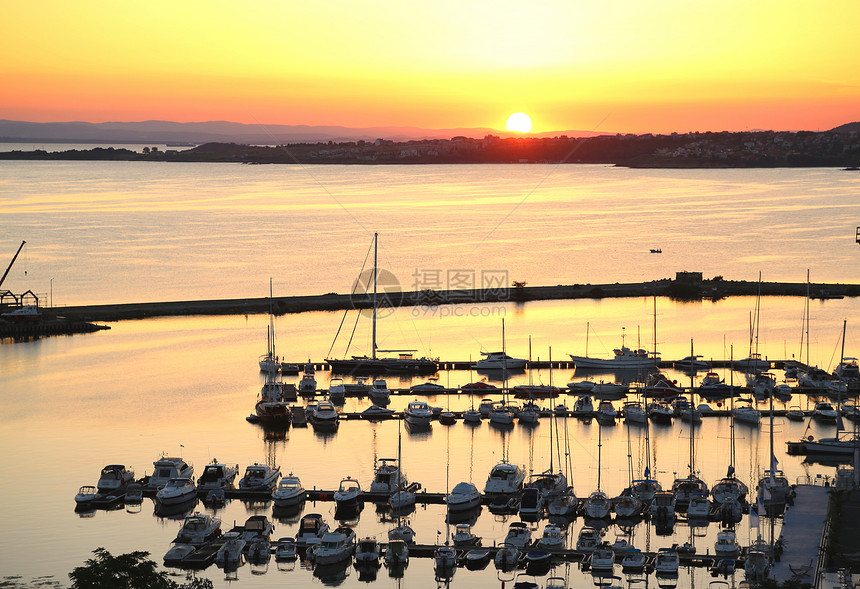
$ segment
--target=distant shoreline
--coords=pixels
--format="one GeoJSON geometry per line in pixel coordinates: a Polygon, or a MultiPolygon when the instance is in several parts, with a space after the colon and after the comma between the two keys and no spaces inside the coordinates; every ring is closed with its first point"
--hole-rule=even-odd
{"type": "MultiPolygon", "coordinates": [[[[386,293],[386,299],[396,306],[427,306],[457,304],[523,303],[528,301],[621,298],[652,296],[668,297],[678,300],[722,299],[731,296],[754,296],[759,292],[764,296],[807,296],[807,283],[792,283],[733,281],[714,279],[697,281],[663,279],[652,282],[545,286],[529,286],[491,290],[434,291],[430,290],[395,293],[386,293]]],[[[316,311],[335,311],[353,308],[369,308],[373,305],[370,296],[330,293],[321,295],[208,300],[71,306],[52,309],[58,314],[71,320],[90,321],[114,321],[169,316],[265,314],[271,310],[278,315],[316,311]]],[[[839,298],[860,296],[860,284],[827,284],[818,283],[808,285],[812,298],[839,298]]]]}
{"type": "Polygon", "coordinates": [[[314,164],[403,165],[426,164],[511,164],[538,163],[549,164],[570,163],[614,165],[635,168],[764,168],[787,167],[840,167],[853,169],[860,165],[860,133],[822,132],[780,132],[763,131],[732,133],[694,133],[663,135],[606,135],[578,138],[563,136],[548,138],[527,136],[511,138],[488,135],[480,139],[461,137],[394,142],[390,140],[304,143],[265,146],[230,143],[208,143],[182,150],[145,147],[143,153],[123,148],[103,147],[50,152],[42,150],[0,152],[0,160],[136,161],[308,165],[314,164]]]}

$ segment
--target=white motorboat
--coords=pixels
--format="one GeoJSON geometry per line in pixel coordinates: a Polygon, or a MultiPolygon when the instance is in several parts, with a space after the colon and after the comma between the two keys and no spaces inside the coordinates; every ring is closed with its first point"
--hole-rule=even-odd
{"type": "Polygon", "coordinates": [[[169,480],[167,484],[158,489],[155,497],[156,501],[159,505],[176,505],[197,498],[197,490],[196,486],[191,478],[184,477],[180,478],[178,477],[169,480]]]}
{"type": "Polygon", "coordinates": [[[475,485],[470,482],[459,482],[445,498],[448,511],[453,512],[466,511],[479,506],[482,502],[482,496],[475,485]]]}
{"type": "Polygon", "coordinates": [[[400,489],[389,497],[388,503],[390,508],[394,511],[402,511],[416,504],[416,498],[415,493],[406,489],[400,489]]]}
{"type": "Polygon", "coordinates": [[[372,421],[379,420],[388,419],[394,416],[395,410],[388,408],[379,406],[374,404],[362,411],[361,416],[364,419],[372,421]]]}
{"type": "Polygon", "coordinates": [[[590,417],[594,410],[594,409],[591,397],[590,395],[579,395],[574,405],[573,412],[576,414],[586,414],[590,417]]]}
{"type": "Polygon", "coordinates": [[[260,539],[264,539],[268,540],[274,530],[274,525],[265,515],[255,515],[248,518],[242,528],[242,537],[249,543],[260,539]]]}
{"type": "Polygon", "coordinates": [[[676,509],[680,508],[686,511],[686,508],[694,494],[703,494],[708,497],[709,491],[707,484],[694,474],[690,473],[687,477],[675,479],[672,486],[672,492],[675,497],[675,501],[676,509]]]}
{"type": "Polygon", "coordinates": [[[612,382],[608,382],[600,381],[591,388],[590,393],[596,398],[604,400],[619,400],[624,398],[629,390],[629,386],[612,382]]]}
{"type": "Polygon", "coordinates": [[[342,561],[352,556],[355,546],[355,534],[353,530],[346,526],[339,526],[335,531],[325,534],[319,546],[315,552],[315,560],[318,565],[330,564],[342,561]]]}
{"type": "Polygon", "coordinates": [[[525,369],[527,364],[527,360],[514,358],[503,352],[483,352],[482,350],[481,355],[485,357],[476,362],[472,367],[478,370],[507,370],[512,371],[525,369]]]}
{"type": "Polygon", "coordinates": [[[531,531],[525,523],[521,522],[512,522],[509,526],[508,532],[503,543],[506,545],[511,545],[521,549],[528,547],[531,542],[531,531]]]}
{"type": "Polygon", "coordinates": [[[489,495],[514,495],[522,490],[526,474],[523,468],[503,460],[493,467],[490,472],[484,488],[484,494],[489,495]]]}
{"type": "Polygon", "coordinates": [[[279,482],[277,487],[272,493],[273,502],[276,507],[289,507],[298,505],[306,500],[306,491],[298,477],[291,473],[287,476],[282,478],[279,482]]]}
{"type": "Polygon", "coordinates": [[[674,519],[676,501],[674,492],[668,491],[659,491],[654,494],[649,511],[651,517],[664,522],[674,519]]]}
{"type": "Polygon", "coordinates": [[[134,471],[131,467],[127,467],[123,465],[114,464],[105,466],[102,470],[97,485],[97,492],[102,495],[114,495],[125,490],[129,484],[134,482],[134,471]]]}
{"type": "Polygon", "coordinates": [[[708,518],[710,508],[710,504],[707,496],[701,493],[693,493],[688,502],[686,512],[688,518],[692,519],[703,520],[708,518]]]}
{"type": "Polygon", "coordinates": [[[279,466],[274,468],[264,464],[255,463],[246,467],[245,473],[238,485],[240,489],[244,490],[267,491],[272,491],[281,475],[279,466]]]}
{"type": "Polygon", "coordinates": [[[295,539],[291,537],[284,537],[279,539],[276,547],[275,556],[276,561],[281,562],[293,561],[297,559],[298,556],[297,551],[297,545],[295,539]]]}
{"type": "Polygon", "coordinates": [[[334,494],[334,500],[337,506],[354,506],[361,500],[362,492],[360,485],[357,480],[348,477],[341,480],[338,489],[334,494]]]}
{"type": "Polygon", "coordinates": [[[467,552],[465,558],[465,565],[468,570],[481,570],[486,567],[491,557],[490,551],[486,549],[476,548],[467,552]]]}
{"type": "Polygon", "coordinates": [[[576,544],[576,550],[582,552],[591,552],[601,543],[601,533],[596,529],[586,526],[581,529],[576,544]]]}
{"type": "Polygon", "coordinates": [[[646,562],[646,555],[636,548],[631,547],[628,548],[623,557],[621,563],[623,572],[627,573],[634,572],[641,572],[644,570],[646,562]]]}
{"type": "Polygon", "coordinates": [[[539,422],[540,410],[539,406],[533,403],[525,403],[520,411],[515,415],[520,423],[530,425],[534,425],[539,422]]]}
{"type": "Polygon", "coordinates": [[[673,362],[673,366],[678,370],[690,371],[709,370],[711,364],[700,359],[704,357],[700,355],[694,355],[692,356],[688,356],[673,362]]]}
{"type": "Polygon", "coordinates": [[[572,486],[569,486],[565,491],[553,497],[549,502],[547,506],[548,513],[553,516],[570,516],[576,513],[579,503],[572,486]]]}
{"type": "Polygon", "coordinates": [[[698,424],[702,422],[702,412],[685,398],[681,397],[674,400],[672,404],[674,415],[682,421],[690,423],[698,424]]]}
{"type": "Polygon", "coordinates": [[[482,415],[480,411],[472,408],[464,411],[463,415],[463,419],[465,423],[474,424],[480,424],[482,419],[482,415]]]}
{"type": "Polygon", "coordinates": [[[426,393],[431,394],[443,392],[445,391],[445,387],[434,382],[425,382],[410,387],[410,390],[419,393],[426,393]]]}
{"type": "Polygon", "coordinates": [[[519,502],[518,511],[521,518],[525,520],[533,521],[539,518],[542,507],[542,503],[539,491],[535,488],[531,487],[527,487],[523,489],[519,502]]]}
{"type": "Polygon", "coordinates": [[[648,404],[647,408],[648,418],[654,422],[668,424],[672,422],[674,415],[674,409],[664,400],[656,400],[648,404]]]}
{"type": "Polygon", "coordinates": [[[641,403],[637,401],[626,401],[622,408],[622,414],[626,423],[643,424],[647,422],[647,414],[643,408],[641,403]]]}
{"type": "Polygon", "coordinates": [[[615,559],[615,554],[612,548],[607,542],[603,542],[592,551],[590,558],[590,563],[592,571],[610,571],[614,569],[615,559]]]}
{"type": "Polygon", "coordinates": [[[445,545],[437,548],[434,552],[434,572],[437,579],[451,578],[456,568],[457,558],[456,552],[452,547],[445,545]]]}
{"type": "Polygon", "coordinates": [[[553,524],[548,524],[544,529],[543,534],[538,543],[539,547],[550,550],[559,550],[564,549],[567,536],[566,531],[563,527],[553,524]]]}
{"type": "Polygon", "coordinates": [[[614,424],[615,420],[617,417],[617,411],[614,407],[611,401],[605,400],[601,400],[599,403],[598,408],[595,415],[598,422],[602,424],[614,424]]]}
{"type": "Polygon", "coordinates": [[[518,547],[513,545],[506,544],[497,551],[494,560],[496,568],[503,571],[513,570],[517,566],[520,555],[520,551],[518,547]]]}
{"type": "Polygon", "coordinates": [[[342,404],[345,402],[346,390],[343,380],[344,379],[335,377],[330,379],[328,396],[330,401],[335,404],[342,404]]]}
{"type": "Polygon", "coordinates": [[[409,403],[404,413],[404,419],[411,427],[429,427],[433,416],[432,411],[427,403],[416,399],[409,403]]]}
{"type": "Polygon", "coordinates": [[[298,386],[298,393],[303,396],[314,396],[317,389],[317,382],[315,378],[315,369],[312,363],[308,362],[304,367],[303,374],[298,386]]]}
{"type": "Polygon", "coordinates": [[[730,467],[727,476],[719,480],[712,486],[711,493],[716,503],[721,503],[727,499],[734,499],[741,502],[744,502],[748,493],[748,486],[734,476],[734,468],[730,467]]]}
{"type": "Polygon", "coordinates": [[[357,542],[354,555],[356,564],[370,564],[377,565],[381,554],[381,547],[379,543],[375,538],[369,537],[365,537],[357,542]]]}
{"type": "Polygon", "coordinates": [[[494,405],[494,401],[489,398],[485,398],[480,401],[479,407],[479,413],[484,417],[489,417],[494,405]]]}
{"type": "Polygon", "coordinates": [[[302,517],[299,525],[299,529],[296,535],[296,542],[298,546],[303,547],[307,545],[309,540],[319,540],[329,531],[329,526],[324,520],[321,514],[315,513],[311,513],[302,517]]]}
{"type": "Polygon", "coordinates": [[[182,458],[176,457],[170,457],[162,455],[159,459],[154,462],[154,469],[153,474],[147,479],[147,488],[153,490],[165,485],[173,478],[192,478],[194,471],[193,466],[185,462],[182,458]]]}
{"type": "Polygon", "coordinates": [[[737,557],[740,552],[740,547],[736,539],[735,532],[731,530],[723,530],[717,533],[717,539],[715,545],[715,556],[722,557],[737,557]]]}
{"type": "Polygon", "coordinates": [[[409,552],[407,543],[401,539],[390,539],[386,547],[384,558],[386,565],[390,568],[404,567],[408,564],[409,558],[409,552]]]}
{"type": "Polygon", "coordinates": [[[223,568],[231,566],[237,566],[241,561],[246,544],[246,542],[241,536],[240,532],[227,532],[223,537],[224,542],[218,550],[215,557],[215,561],[217,565],[223,568]]]}
{"type": "Polygon", "coordinates": [[[175,543],[165,554],[163,558],[165,566],[179,566],[185,558],[197,550],[197,547],[190,544],[182,543],[175,543]]]}
{"type": "Polygon", "coordinates": [[[368,393],[367,393],[373,404],[381,406],[387,405],[390,401],[390,390],[388,389],[387,382],[383,379],[375,379],[368,393]]]}
{"type": "Polygon", "coordinates": [[[660,548],[655,558],[655,570],[658,575],[675,575],[678,573],[680,562],[679,554],[674,548],[660,548]]]}
{"type": "Polygon", "coordinates": [[[333,403],[327,400],[322,400],[315,405],[308,418],[313,428],[318,431],[329,432],[337,431],[339,424],[339,415],[333,403]]]}
{"type": "Polygon", "coordinates": [[[393,458],[380,458],[374,472],[374,478],[369,488],[369,492],[390,495],[401,488],[406,487],[408,483],[406,478],[400,468],[398,459],[393,458]]]}
{"type": "Polygon", "coordinates": [[[750,546],[745,558],[744,565],[745,579],[750,583],[756,585],[760,584],[767,577],[771,567],[771,557],[769,548],[766,544],[757,542],[750,546]]]}
{"type": "Polygon", "coordinates": [[[174,541],[178,543],[187,543],[199,546],[220,535],[220,531],[221,519],[207,514],[195,513],[185,517],[183,524],[174,541]]]}
{"type": "Polygon", "coordinates": [[[212,462],[206,465],[203,472],[197,481],[198,487],[198,491],[202,494],[210,492],[208,491],[225,488],[232,488],[239,469],[238,465],[230,466],[213,459],[212,462]]]}
{"type": "Polygon", "coordinates": [[[749,356],[750,357],[734,361],[733,364],[734,369],[743,372],[748,372],[752,373],[761,370],[768,370],[770,367],[770,362],[762,359],[760,354],[754,353],[749,356]]]}
{"type": "Polygon", "coordinates": [[[817,402],[813,411],[812,418],[823,423],[835,423],[838,417],[838,413],[829,402],[825,402],[817,402]]]}
{"type": "Polygon", "coordinates": [[[128,505],[137,505],[143,502],[143,486],[139,483],[133,483],[128,485],[124,499],[124,502],[128,505]]]}
{"type": "Polygon", "coordinates": [[[833,437],[820,438],[816,439],[811,435],[801,441],[807,453],[810,454],[827,455],[832,457],[839,456],[848,457],[853,456],[855,450],[860,444],[860,436],[851,431],[837,431],[837,435],[833,437]]]}
{"type": "Polygon", "coordinates": [[[656,493],[662,491],[662,486],[657,480],[648,478],[651,470],[646,468],[645,474],[646,478],[633,480],[630,487],[632,494],[639,498],[645,506],[649,506],[651,503],[656,493]]]}
{"type": "Polygon", "coordinates": [[[455,532],[452,536],[452,541],[455,547],[462,547],[479,546],[481,543],[481,538],[475,535],[472,531],[470,524],[466,523],[460,523],[455,526],[455,532]]]}
{"type": "Polygon", "coordinates": [[[98,492],[95,486],[91,485],[85,485],[80,487],[78,492],[75,497],[75,500],[78,506],[83,506],[92,503],[96,497],[98,492]]]}
{"type": "Polygon", "coordinates": [[[264,565],[271,559],[271,544],[269,538],[257,538],[253,540],[246,540],[246,552],[248,561],[253,564],[258,565],[264,565]]]}
{"type": "Polygon", "coordinates": [[[732,414],[735,420],[735,421],[751,425],[759,425],[761,417],[761,412],[751,405],[742,405],[732,409],[732,414]]]}
{"type": "Polygon", "coordinates": [[[631,518],[642,514],[643,508],[643,503],[636,495],[631,493],[632,494],[623,494],[613,499],[614,511],[619,518],[631,518]]]}
{"type": "Polygon", "coordinates": [[[650,368],[655,366],[660,360],[659,356],[655,353],[649,353],[644,349],[631,349],[624,345],[626,335],[622,330],[622,347],[613,350],[614,358],[608,359],[589,357],[586,352],[585,356],[570,355],[571,360],[573,361],[577,369],[588,368],[621,369],[630,368],[650,368]]]}

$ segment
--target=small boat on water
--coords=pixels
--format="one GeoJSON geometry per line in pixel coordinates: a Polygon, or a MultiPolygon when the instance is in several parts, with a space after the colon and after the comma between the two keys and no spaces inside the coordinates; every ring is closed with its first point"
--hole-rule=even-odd
{"type": "Polygon", "coordinates": [[[241,561],[246,544],[246,542],[241,536],[240,532],[229,532],[223,535],[224,542],[218,550],[215,557],[215,563],[220,567],[225,568],[231,566],[237,566],[241,561]]]}
{"type": "Polygon", "coordinates": [[[139,483],[133,483],[128,485],[124,499],[125,504],[136,505],[141,503],[143,499],[143,486],[139,483]]]}
{"type": "Polygon", "coordinates": [[[315,560],[318,566],[340,562],[352,556],[355,546],[355,532],[350,528],[346,526],[339,526],[336,530],[331,531],[324,535],[320,544],[315,551],[315,560]]]}
{"type": "Polygon", "coordinates": [[[445,387],[434,382],[425,382],[410,387],[410,391],[421,393],[437,393],[445,391],[445,387]]]}
{"type": "Polygon", "coordinates": [[[298,505],[305,501],[306,497],[306,491],[298,477],[291,473],[280,480],[276,489],[272,493],[272,499],[276,507],[289,507],[298,505]]]}
{"type": "Polygon", "coordinates": [[[194,471],[193,465],[187,463],[181,458],[162,455],[159,459],[154,462],[154,470],[147,480],[147,489],[154,490],[166,485],[171,478],[192,478],[194,471]]]}
{"type": "Polygon", "coordinates": [[[96,487],[99,494],[104,495],[115,495],[124,492],[128,485],[134,482],[134,471],[131,467],[127,467],[123,465],[115,464],[105,466],[102,470],[96,487]]]}
{"type": "Polygon", "coordinates": [[[279,466],[274,468],[264,464],[256,463],[247,467],[244,475],[239,482],[239,489],[246,490],[265,491],[272,491],[281,475],[279,466]]]}
{"type": "Polygon", "coordinates": [[[185,558],[197,550],[197,547],[193,545],[185,543],[176,543],[164,554],[163,561],[166,566],[179,566],[185,558]]]}
{"type": "Polygon", "coordinates": [[[504,370],[513,371],[524,370],[527,364],[527,360],[514,358],[503,352],[482,352],[480,353],[484,357],[476,362],[472,367],[479,371],[488,370],[504,370]]]}
{"type": "Polygon", "coordinates": [[[385,379],[376,379],[367,393],[373,404],[380,406],[388,405],[390,401],[390,392],[385,379]]]}
{"type": "Polygon", "coordinates": [[[731,530],[723,530],[717,533],[717,539],[715,545],[714,554],[719,557],[737,557],[740,552],[740,547],[736,539],[735,532],[731,530]]]}
{"type": "Polygon", "coordinates": [[[433,416],[432,410],[425,401],[415,400],[409,403],[404,413],[404,419],[410,426],[417,427],[429,427],[433,416]]]}
{"type": "Polygon", "coordinates": [[[202,474],[197,480],[198,490],[202,495],[211,490],[226,488],[232,488],[239,469],[238,465],[230,466],[213,459],[212,462],[206,465],[202,474]]]}
{"type": "Polygon", "coordinates": [[[544,529],[542,537],[538,540],[538,546],[545,549],[552,550],[559,550],[565,548],[567,535],[564,528],[555,524],[548,524],[544,529]]]}
{"type": "Polygon", "coordinates": [[[328,395],[330,401],[337,405],[341,405],[345,402],[346,390],[343,381],[343,379],[334,377],[330,381],[328,395]]]}
{"type": "Polygon", "coordinates": [[[356,505],[361,500],[362,492],[360,485],[357,480],[347,477],[340,481],[338,490],[334,494],[334,500],[338,507],[356,505]]]}
{"type": "Polygon", "coordinates": [[[812,418],[822,423],[835,423],[837,419],[838,413],[829,402],[817,402],[813,411],[812,418]]]}
{"type": "Polygon", "coordinates": [[[506,544],[497,551],[494,560],[496,568],[503,571],[509,571],[515,569],[518,563],[520,555],[520,550],[516,545],[506,544]]]}
{"type": "Polygon", "coordinates": [[[327,400],[322,400],[314,406],[308,418],[314,430],[325,432],[333,432],[337,430],[339,425],[339,415],[333,403],[327,400]]]}
{"type": "Polygon", "coordinates": [[[626,334],[622,330],[622,347],[613,350],[614,358],[610,359],[594,358],[595,357],[570,355],[571,360],[575,363],[577,369],[588,368],[609,368],[613,369],[636,368],[649,368],[655,366],[660,360],[659,356],[653,353],[649,353],[644,349],[639,349],[633,350],[624,345],[626,334]]]}
{"type": "Polygon", "coordinates": [[[371,564],[376,565],[378,564],[382,549],[378,541],[372,537],[365,537],[358,541],[355,550],[354,557],[357,565],[364,564],[371,564]]]}
{"type": "Polygon", "coordinates": [[[379,406],[374,404],[361,412],[361,418],[367,420],[374,421],[392,418],[396,412],[392,409],[379,406]]]}
{"type": "Polygon", "coordinates": [[[452,540],[455,547],[461,547],[480,546],[481,542],[481,538],[475,535],[472,531],[470,524],[466,523],[461,523],[456,525],[455,532],[452,536],[452,540]]]}
{"type": "Polygon", "coordinates": [[[310,539],[320,540],[329,530],[329,526],[324,520],[321,514],[315,513],[311,513],[302,517],[299,525],[299,529],[296,535],[296,542],[299,547],[305,547],[310,539]]]}
{"type": "Polygon", "coordinates": [[[315,376],[315,369],[312,363],[308,362],[304,367],[301,379],[298,386],[298,394],[304,396],[314,396],[317,389],[317,382],[315,376]]]}
{"type": "Polygon", "coordinates": [[[486,567],[489,562],[491,555],[491,551],[484,549],[474,549],[467,552],[465,559],[466,568],[469,570],[480,570],[486,567]]]}
{"type": "Polygon", "coordinates": [[[663,547],[659,549],[655,559],[654,569],[658,575],[677,575],[680,563],[680,559],[677,550],[663,547]]]}
{"type": "Polygon", "coordinates": [[[277,547],[275,553],[275,560],[279,562],[285,562],[297,560],[297,547],[295,539],[291,537],[283,537],[278,540],[277,547]]]}
{"type": "Polygon", "coordinates": [[[407,543],[401,539],[390,539],[386,547],[384,559],[386,564],[389,568],[405,567],[408,563],[409,559],[409,552],[407,543]]]}
{"type": "Polygon", "coordinates": [[[399,461],[395,458],[380,458],[374,470],[374,478],[369,488],[369,493],[382,493],[390,495],[408,484],[406,477],[403,474],[399,466],[399,461]]]}
{"type": "Polygon", "coordinates": [[[176,505],[197,498],[197,488],[192,479],[185,477],[177,477],[169,480],[167,484],[158,489],[155,497],[156,501],[159,505],[176,505]]]}
{"type": "Polygon", "coordinates": [[[202,514],[198,512],[185,517],[183,524],[174,541],[178,543],[187,543],[199,546],[221,535],[220,524],[221,526],[221,519],[207,514],[202,514]]]}
{"type": "Polygon", "coordinates": [[[445,498],[445,502],[449,512],[457,512],[470,510],[481,505],[482,500],[482,496],[475,485],[470,482],[459,482],[445,498]]]}
{"type": "Polygon", "coordinates": [[[528,547],[531,542],[531,531],[525,523],[521,522],[512,522],[509,526],[508,532],[505,538],[504,542],[506,546],[509,545],[522,549],[528,547]]]}
{"type": "Polygon", "coordinates": [[[700,359],[704,356],[698,355],[688,356],[673,362],[674,369],[688,371],[709,370],[711,364],[700,359]]]}
{"type": "Polygon", "coordinates": [[[484,488],[484,494],[489,495],[512,495],[521,491],[523,487],[526,475],[525,470],[519,466],[511,464],[504,460],[493,467],[490,472],[484,488]]]}
{"type": "Polygon", "coordinates": [[[85,485],[80,487],[78,492],[75,497],[75,500],[78,506],[83,506],[92,503],[98,492],[95,486],[91,485],[85,485]]]}
{"type": "Polygon", "coordinates": [[[596,529],[585,526],[581,529],[576,544],[576,550],[582,552],[592,552],[600,543],[602,538],[600,532],[596,529]]]}

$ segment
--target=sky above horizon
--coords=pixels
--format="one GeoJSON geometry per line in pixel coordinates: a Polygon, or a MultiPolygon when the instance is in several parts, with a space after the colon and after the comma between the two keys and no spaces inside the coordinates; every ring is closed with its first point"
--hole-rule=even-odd
{"type": "Polygon", "coordinates": [[[386,0],[294,2],[263,0],[245,3],[212,1],[124,3],[84,0],[73,2],[49,0],[36,2],[4,2],[0,8],[0,118],[41,122],[169,120],[183,122],[222,120],[251,124],[374,126],[415,126],[429,129],[475,127],[503,128],[511,112],[526,112],[533,120],[533,132],[576,130],[643,133],[768,129],[781,130],[823,130],[860,119],[860,74],[856,65],[860,44],[855,30],[860,11],[857,0],[813,3],[790,0],[726,0],[695,3],[688,0],[607,0],[601,3],[578,0],[485,1],[449,0],[421,3],[386,0]]]}

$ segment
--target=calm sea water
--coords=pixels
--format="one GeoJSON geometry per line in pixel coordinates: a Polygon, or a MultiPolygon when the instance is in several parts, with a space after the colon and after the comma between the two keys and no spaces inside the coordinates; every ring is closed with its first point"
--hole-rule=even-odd
{"type": "MultiPolygon", "coordinates": [[[[51,293],[56,304],[267,295],[269,276],[277,294],[347,292],[368,249],[370,231],[379,230],[382,262],[407,287],[418,270],[508,270],[510,276],[533,284],[612,282],[670,277],[676,269],[750,279],[858,282],[855,193],[847,177],[834,170],[629,171],[602,167],[325,167],[310,170],[270,166],[3,162],[0,175],[1,246],[11,256],[21,239],[29,241],[3,288],[51,293]],[[648,254],[649,247],[662,247],[663,255],[648,254]]],[[[149,473],[162,450],[193,460],[198,472],[215,457],[244,466],[255,461],[269,461],[297,474],[308,487],[333,488],[348,474],[369,485],[374,459],[397,454],[397,423],[344,422],[336,436],[322,437],[309,429],[293,429],[282,438],[246,422],[261,383],[255,359],[265,351],[267,316],[189,317],[113,323],[110,332],[0,345],[0,501],[6,507],[0,528],[0,572],[27,580],[46,575],[62,581],[100,545],[116,554],[145,549],[159,562],[182,522],[157,516],[149,499],[140,513],[97,511],[92,518],[74,513],[74,493],[83,484],[94,484],[102,465],[132,464],[140,475],[149,473]]],[[[680,303],[658,298],[401,309],[379,321],[382,347],[416,347],[423,353],[459,361],[501,347],[501,317],[512,356],[604,355],[620,344],[623,327],[629,343],[653,344],[667,359],[689,355],[691,342],[707,359],[745,356],[750,350],[749,317],[757,302],[752,298],[680,303]]],[[[535,472],[546,470],[552,450],[549,422],[504,433],[485,423],[477,427],[435,425],[429,433],[404,433],[403,459],[409,477],[433,492],[468,480],[481,488],[492,465],[504,456],[535,472]]],[[[842,321],[848,319],[846,355],[857,355],[857,299],[812,302],[809,358],[826,368],[839,358],[842,321]]],[[[275,318],[278,352],[296,361],[326,357],[343,315],[310,313],[275,318]]],[[[800,348],[804,300],[769,296],[762,301],[758,349],[769,358],[806,357],[800,348]]],[[[567,420],[573,467],[572,480],[580,496],[597,488],[598,425],[567,420]]],[[[686,473],[689,455],[689,432],[682,424],[651,428],[651,441],[658,478],[668,486],[676,473],[686,473]]],[[[709,418],[697,431],[697,466],[711,483],[726,474],[731,423],[726,419],[709,418]]],[[[628,484],[628,427],[602,427],[601,486],[612,495],[628,484]]],[[[737,471],[749,484],[767,464],[768,430],[737,427],[737,471]]],[[[670,537],[639,525],[634,545],[652,550],[692,538],[701,551],[713,550],[717,527],[693,531],[679,524],[670,537]]],[[[784,440],[799,439],[807,426],[778,420],[774,432],[780,463],[791,479],[834,471],[784,453],[784,440]]],[[[278,571],[274,561],[265,575],[239,569],[240,586],[306,586],[321,582],[310,570],[278,571]]],[[[381,569],[374,586],[435,587],[430,559],[413,559],[401,583],[381,569]]],[[[422,543],[445,535],[442,506],[419,507],[411,519],[422,543]]],[[[484,511],[474,525],[486,544],[501,541],[511,520],[484,511]]],[[[272,508],[233,501],[217,513],[228,527],[272,508]]],[[[384,537],[389,525],[367,505],[355,526],[358,534],[384,537]]],[[[452,586],[498,587],[492,565],[484,572],[457,571],[452,586]]],[[[535,371],[510,380],[560,384],[583,378],[571,370],[535,371]]],[[[644,465],[643,431],[630,429],[630,456],[637,476],[644,465]]],[[[480,400],[464,396],[428,398],[435,405],[463,410],[480,400]]],[[[439,374],[439,383],[456,386],[479,378],[465,371],[439,374]]],[[[367,351],[368,321],[361,320],[350,353],[367,351]]],[[[706,571],[682,571],[679,586],[704,585],[706,571]]],[[[295,534],[298,517],[277,522],[276,537],[295,534]]],[[[569,576],[572,587],[592,584],[574,568],[553,573],[569,576]]],[[[333,504],[306,505],[333,523],[333,504]]],[[[365,586],[353,569],[342,586],[365,586]]],[[[751,533],[746,519],[737,527],[743,544],[751,533]]],[[[226,587],[217,568],[201,573],[226,587]]],[[[362,410],[367,400],[348,400],[345,409],[362,410]]],[[[392,408],[402,409],[411,395],[392,399],[392,408]]],[[[826,426],[813,426],[813,436],[833,433],[826,426]]],[[[390,379],[390,385],[408,387],[413,380],[390,379]]],[[[570,537],[574,541],[583,521],[571,524],[570,537]]],[[[341,338],[331,354],[348,353],[341,338]]]]}

